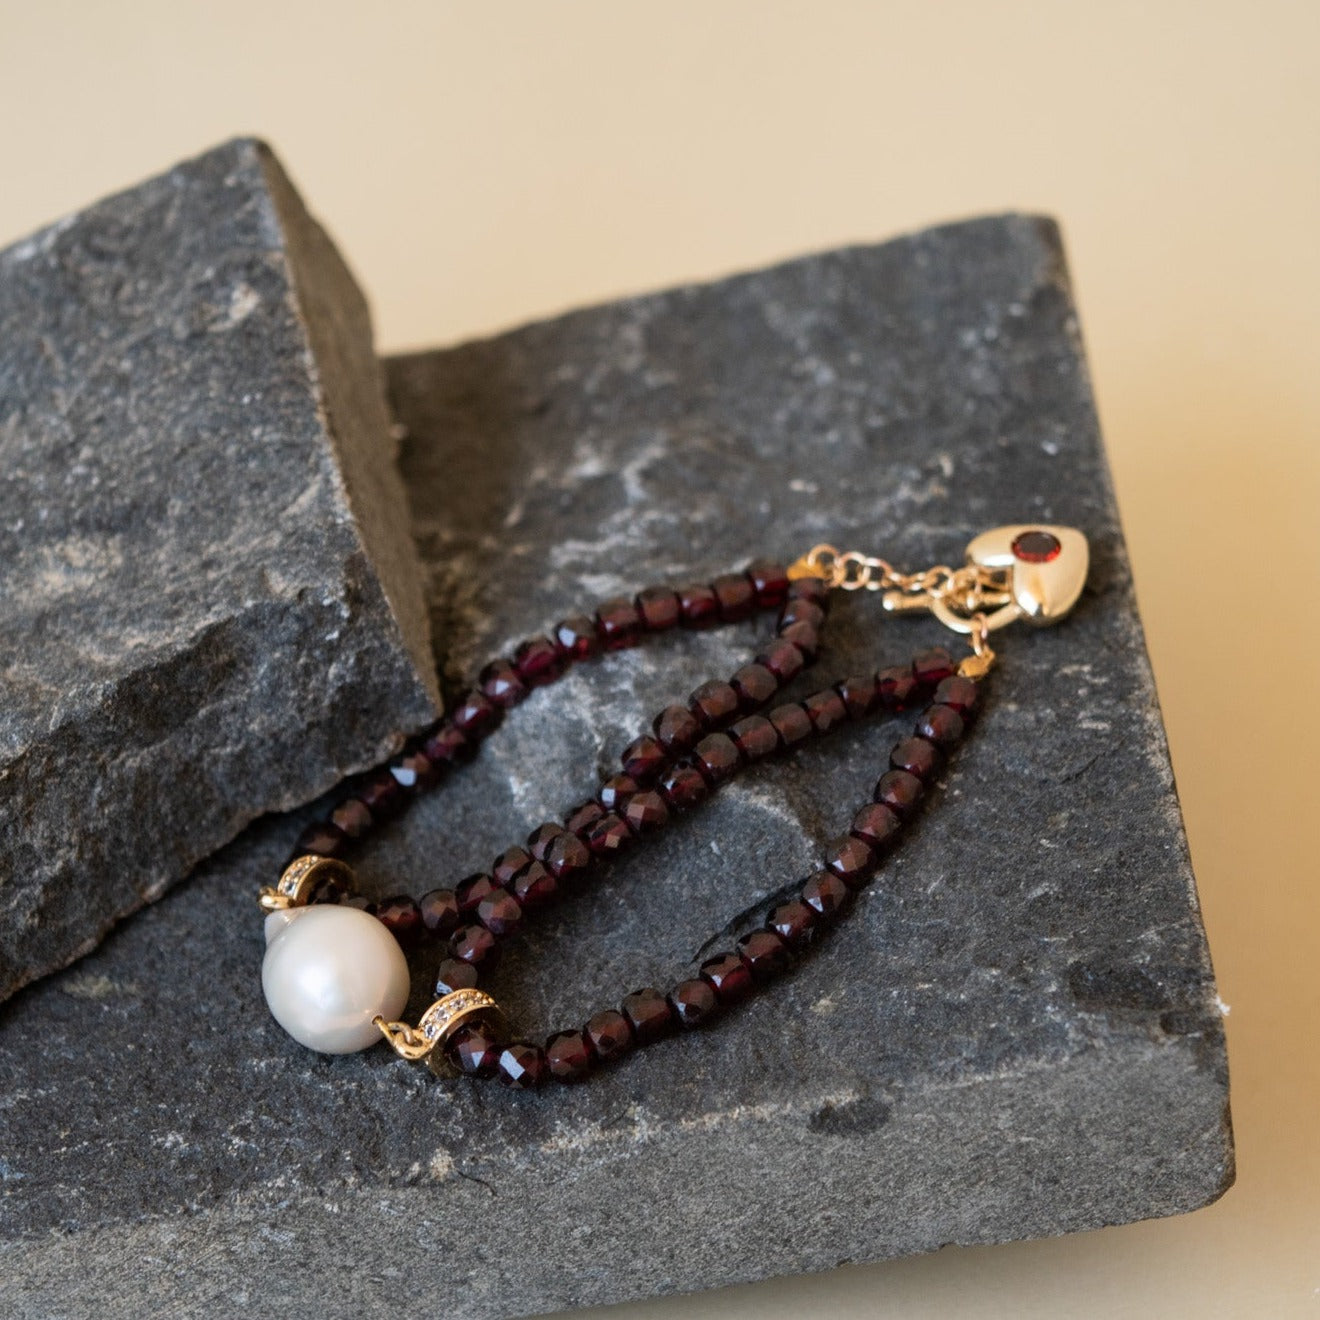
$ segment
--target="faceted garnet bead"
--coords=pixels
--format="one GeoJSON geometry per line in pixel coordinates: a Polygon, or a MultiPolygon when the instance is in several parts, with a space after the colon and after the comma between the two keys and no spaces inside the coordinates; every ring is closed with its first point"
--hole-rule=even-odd
{"type": "Polygon", "coordinates": [[[605,603],[598,609],[596,618],[598,635],[604,648],[609,651],[624,649],[637,644],[640,639],[642,630],[642,619],[634,601],[628,598],[616,598],[605,603]]]}
{"type": "Polygon", "coordinates": [[[518,873],[531,863],[533,859],[530,853],[522,847],[515,846],[507,849],[496,857],[491,867],[491,876],[497,886],[507,888],[518,873]]]}
{"type": "Polygon", "coordinates": [[[713,986],[707,979],[699,977],[681,981],[673,987],[668,997],[676,1019],[681,1026],[689,1028],[702,1024],[715,1014],[719,1007],[719,1000],[713,986]]]}
{"type": "Polygon", "coordinates": [[[849,717],[855,719],[863,717],[874,708],[878,700],[877,684],[874,675],[853,675],[835,684],[835,689],[842,700],[849,717]]]}
{"type": "Polygon", "coordinates": [[[952,708],[962,715],[965,719],[975,711],[978,702],[979,692],[976,682],[960,675],[955,675],[944,680],[937,686],[933,698],[935,702],[952,708]]]}
{"type": "Polygon", "coordinates": [[[864,887],[873,877],[877,861],[874,849],[864,840],[851,835],[845,835],[835,841],[827,850],[825,858],[826,867],[853,889],[864,887]]]}
{"type": "Polygon", "coordinates": [[[632,1027],[636,1041],[640,1044],[649,1043],[667,1034],[674,1025],[674,1012],[665,996],[655,989],[648,987],[630,993],[624,997],[620,1008],[632,1027]]]}
{"type": "Polygon", "coordinates": [[[591,852],[598,856],[613,856],[622,851],[631,840],[632,834],[624,820],[614,813],[605,813],[590,829],[584,837],[584,841],[591,852]]]}
{"type": "Polygon", "coordinates": [[[742,573],[721,575],[713,581],[712,586],[718,605],[721,619],[725,622],[736,622],[749,618],[756,609],[755,590],[750,580],[742,573]]]}
{"type": "Polygon", "coordinates": [[[740,764],[740,754],[736,745],[728,735],[723,733],[712,733],[699,742],[693,752],[694,763],[708,782],[714,786],[730,778],[740,764]]]}
{"type": "Polygon", "coordinates": [[[714,590],[708,585],[690,584],[678,590],[683,625],[690,628],[700,628],[712,626],[719,621],[719,605],[714,590]]]}
{"type": "Polygon", "coordinates": [[[878,851],[883,851],[895,842],[901,829],[900,817],[888,806],[880,803],[871,803],[861,808],[856,814],[850,827],[850,834],[863,840],[878,851]]]}
{"type": "Polygon", "coordinates": [[[358,840],[370,831],[374,823],[371,812],[359,798],[347,798],[336,806],[330,815],[331,822],[341,830],[349,839],[358,840]]]}
{"type": "Polygon", "coordinates": [[[776,906],[767,917],[767,927],[792,947],[798,948],[806,946],[815,936],[818,914],[802,900],[793,900],[776,906]]]}
{"type": "Polygon", "coordinates": [[[951,707],[942,705],[931,705],[923,714],[915,726],[915,733],[942,748],[948,748],[956,744],[964,733],[964,722],[962,716],[951,707]]]}
{"type": "Polygon", "coordinates": [[[818,733],[825,733],[847,720],[847,711],[843,700],[835,689],[826,689],[809,696],[803,700],[802,705],[807,714],[813,729],[818,733]]]}
{"type": "Polygon", "coordinates": [[[445,1052],[450,1062],[464,1075],[479,1077],[490,1077],[495,1075],[502,1047],[498,1031],[488,1022],[477,1020],[460,1025],[446,1043],[445,1052]]]}
{"type": "Polygon", "coordinates": [[[503,707],[482,692],[474,690],[464,694],[450,712],[450,718],[456,727],[471,739],[480,739],[486,737],[496,728],[502,719],[503,707]]]}
{"type": "Polygon", "coordinates": [[[456,929],[460,921],[460,912],[454,892],[448,889],[439,888],[429,891],[418,900],[418,907],[424,929],[433,936],[446,936],[456,929]]]}
{"type": "Polygon", "coordinates": [[[932,689],[945,679],[956,674],[956,666],[949,652],[940,646],[919,652],[913,659],[912,668],[914,678],[923,688],[932,689]]]}
{"type": "Polygon", "coordinates": [[[357,786],[355,795],[367,808],[376,822],[388,820],[398,815],[407,806],[408,798],[394,777],[385,769],[375,773],[357,786]]]}
{"type": "Polygon", "coordinates": [[[653,730],[658,742],[670,754],[685,752],[694,746],[704,732],[702,724],[687,706],[674,704],[667,707],[653,721],[653,730]]]}
{"type": "Polygon", "coordinates": [[[591,864],[591,852],[579,837],[564,831],[550,843],[546,849],[543,860],[546,867],[557,880],[569,877],[585,870],[591,864]]]}
{"type": "Polygon", "coordinates": [[[665,824],[669,817],[669,811],[662,794],[653,790],[647,790],[634,794],[623,807],[623,818],[634,833],[641,834],[652,832],[665,824]]]}
{"type": "Polygon", "coordinates": [[[582,1031],[565,1030],[551,1035],[546,1042],[545,1051],[549,1075],[559,1081],[568,1082],[579,1080],[589,1072],[593,1061],[592,1055],[582,1031]]]}
{"type": "Polygon", "coordinates": [[[907,708],[917,696],[918,686],[910,668],[890,667],[879,670],[876,675],[877,695],[880,703],[886,710],[895,711],[907,708]]]}
{"type": "Polygon", "coordinates": [[[769,929],[760,929],[743,936],[737,942],[738,952],[755,981],[760,982],[770,979],[787,968],[789,961],[788,947],[779,935],[769,929]]]}
{"type": "Polygon", "coordinates": [[[538,636],[522,642],[517,648],[514,655],[514,664],[521,678],[530,686],[539,686],[552,682],[562,674],[565,662],[555,644],[548,637],[538,636]]]}
{"type": "Polygon", "coordinates": [[[798,598],[787,602],[779,617],[779,628],[781,632],[792,624],[802,622],[817,630],[823,627],[826,617],[826,613],[823,607],[809,600],[798,598]]]}
{"type": "Polygon", "coordinates": [[[498,890],[481,901],[476,912],[477,918],[483,926],[495,936],[501,938],[508,936],[518,929],[522,919],[522,907],[518,900],[508,891],[498,890]]]}
{"type": "Polygon", "coordinates": [[[824,579],[812,576],[793,579],[789,584],[787,594],[790,599],[804,599],[827,607],[830,587],[824,579]]]}
{"type": "Polygon", "coordinates": [[[555,628],[553,639],[562,655],[574,661],[581,661],[591,659],[599,655],[602,648],[596,620],[583,615],[576,615],[561,621],[555,628]]]}
{"type": "Polygon", "coordinates": [[[829,871],[820,871],[811,876],[804,883],[800,892],[801,900],[824,920],[832,920],[843,914],[853,899],[853,892],[838,876],[829,871]]]}
{"type": "Polygon", "coordinates": [[[635,604],[644,628],[649,632],[665,631],[677,626],[681,618],[681,609],[677,592],[661,587],[648,587],[638,594],[635,604]]]}
{"type": "Polygon", "coordinates": [[[455,896],[461,914],[468,915],[475,912],[481,901],[493,893],[499,892],[499,887],[492,876],[486,873],[477,873],[459,882],[455,887],[455,896]]]}
{"type": "Polygon", "coordinates": [[[516,705],[527,696],[528,687],[511,662],[501,658],[490,662],[479,672],[478,683],[483,694],[490,700],[507,709],[516,705]]]}
{"type": "Polygon", "coordinates": [[[566,832],[563,827],[553,822],[548,822],[537,827],[527,838],[527,847],[533,858],[544,861],[547,852],[552,843],[566,832]]]}
{"type": "Polygon", "coordinates": [[[790,641],[778,640],[768,645],[756,659],[756,662],[771,671],[781,684],[787,683],[801,671],[805,663],[802,651],[790,641]]]}
{"type": "Polygon", "coordinates": [[[627,1018],[618,1010],[608,1009],[595,1014],[585,1025],[583,1034],[590,1049],[597,1060],[606,1061],[616,1058],[630,1050],[633,1045],[633,1029],[627,1018]]]}
{"type": "Polygon", "coordinates": [[[733,1004],[743,999],[751,992],[753,985],[750,971],[739,955],[731,952],[723,952],[708,959],[700,965],[701,975],[711,984],[722,1004],[733,1004]]]}
{"type": "Polygon", "coordinates": [[[377,905],[376,916],[394,935],[400,946],[406,950],[414,948],[420,941],[425,931],[419,904],[408,895],[398,895],[382,901],[377,905]]]}
{"type": "Polygon", "coordinates": [[[417,792],[424,791],[434,786],[440,779],[439,769],[419,750],[410,750],[403,753],[389,763],[389,772],[405,792],[417,792]]]}
{"type": "Polygon", "coordinates": [[[499,946],[494,935],[482,925],[470,924],[456,930],[450,940],[449,950],[453,957],[483,970],[488,970],[494,966],[499,956],[499,946]]]}
{"type": "Polygon", "coordinates": [[[873,794],[874,800],[890,808],[901,818],[905,818],[913,813],[919,804],[923,791],[923,785],[915,775],[903,770],[890,770],[879,779],[873,794]]]}
{"type": "Polygon", "coordinates": [[[744,713],[759,709],[773,697],[779,688],[779,682],[773,673],[763,665],[754,663],[738,669],[729,682],[738,696],[740,708],[744,713]]]}
{"type": "Polygon", "coordinates": [[[548,1075],[548,1065],[544,1051],[530,1042],[511,1042],[499,1054],[495,1076],[502,1083],[514,1090],[527,1090],[540,1088],[548,1075]]]}
{"type": "Polygon", "coordinates": [[[779,736],[772,723],[764,716],[754,715],[739,721],[730,727],[728,733],[744,757],[749,761],[760,759],[773,753],[779,748],[779,736]]]}
{"type": "Polygon", "coordinates": [[[639,784],[651,783],[667,762],[667,754],[657,738],[644,734],[626,748],[621,757],[623,772],[639,784]]]}
{"type": "Polygon", "coordinates": [[[341,856],[346,849],[349,841],[344,831],[330,821],[313,822],[301,832],[295,844],[294,856],[308,854],[323,856],[341,856]]]}
{"type": "Polygon", "coordinates": [[[670,807],[676,810],[687,810],[709,797],[710,786],[697,768],[691,764],[684,762],[674,766],[663,775],[658,786],[661,793],[670,807]]]}
{"type": "Polygon", "coordinates": [[[475,755],[476,745],[464,736],[462,732],[446,721],[441,723],[424,738],[421,751],[437,766],[450,766],[469,762],[475,755]]]}
{"type": "Polygon", "coordinates": [[[897,744],[891,752],[890,763],[892,768],[904,770],[924,781],[932,779],[938,770],[941,758],[938,748],[929,740],[919,737],[910,737],[897,744]]]}
{"type": "Polygon", "coordinates": [[[592,828],[606,813],[600,803],[594,801],[583,804],[568,815],[565,821],[566,828],[585,842],[592,828]]]}
{"type": "Polygon", "coordinates": [[[475,988],[478,981],[478,971],[475,965],[455,958],[445,958],[438,964],[434,992],[438,998],[458,990],[475,988]]]}
{"type": "Polygon", "coordinates": [[[780,630],[780,637],[794,646],[802,655],[805,663],[812,663],[817,656],[819,648],[819,635],[816,628],[806,622],[796,622],[788,625],[780,630]]]}
{"type": "Polygon", "coordinates": [[[638,791],[639,786],[636,781],[627,775],[616,775],[604,781],[599,790],[597,800],[606,811],[619,811],[630,797],[638,791]]]}
{"type": "Polygon", "coordinates": [[[770,710],[768,718],[785,748],[795,744],[810,736],[813,727],[810,717],[801,703],[788,703],[770,710]]]}
{"type": "MultiPolygon", "coordinates": [[[[558,891],[558,886],[554,876],[545,864],[534,861],[514,878],[509,889],[524,909],[539,907],[553,899],[558,891]]],[[[574,843],[581,847],[580,841],[573,839],[574,843]]],[[[584,855],[589,856],[583,847],[584,855]]]]}
{"type": "Polygon", "coordinates": [[[786,568],[780,563],[767,559],[758,559],[749,564],[745,572],[752,585],[758,606],[762,608],[770,608],[780,606],[787,597],[789,582],[786,568]]]}
{"type": "Polygon", "coordinates": [[[689,704],[692,712],[706,729],[722,728],[738,716],[740,703],[738,694],[730,683],[714,680],[701,685],[690,695],[689,704]]]}

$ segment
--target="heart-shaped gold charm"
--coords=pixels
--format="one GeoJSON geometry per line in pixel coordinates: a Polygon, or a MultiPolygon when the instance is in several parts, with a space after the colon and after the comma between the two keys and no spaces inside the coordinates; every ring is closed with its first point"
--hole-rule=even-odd
{"type": "Polygon", "coordinates": [[[967,563],[1006,574],[1011,602],[1001,609],[1038,626],[1056,623],[1074,607],[1084,587],[1089,567],[1089,547],[1085,535],[1076,528],[1039,524],[1001,526],[977,536],[967,547],[967,563]]]}

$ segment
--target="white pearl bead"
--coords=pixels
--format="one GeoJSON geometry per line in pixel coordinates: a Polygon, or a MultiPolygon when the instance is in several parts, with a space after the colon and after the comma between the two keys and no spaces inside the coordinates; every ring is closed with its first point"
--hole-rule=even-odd
{"type": "Polygon", "coordinates": [[[328,904],[300,908],[269,915],[266,924],[267,948],[262,967],[263,990],[272,1015],[291,1036],[310,1049],[329,1054],[350,1053],[367,1047],[383,1038],[372,1020],[378,1014],[391,1021],[398,1018],[408,999],[410,980],[405,956],[391,932],[378,919],[356,908],[328,904]]]}

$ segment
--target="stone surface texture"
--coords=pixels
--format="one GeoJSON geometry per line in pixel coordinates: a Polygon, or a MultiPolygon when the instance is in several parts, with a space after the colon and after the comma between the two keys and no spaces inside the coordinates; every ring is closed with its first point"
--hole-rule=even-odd
{"type": "Polygon", "coordinates": [[[330,241],[306,212],[274,157],[258,143],[238,140],[73,216],[0,254],[0,785],[0,997],[86,951],[117,920],[151,900],[262,813],[299,806],[351,770],[373,763],[435,709],[437,696],[420,576],[405,520],[387,409],[365,301],[330,241]]]}
{"type": "MultiPolygon", "coordinates": [[[[1095,552],[1089,585],[1073,617],[1053,631],[1007,630],[984,714],[935,803],[846,923],[797,972],[708,1029],[647,1049],[584,1085],[528,1095],[431,1075],[382,1051],[335,1060],[307,1054],[268,1020],[258,982],[263,937],[252,891],[277,866],[302,818],[264,821],[72,970],[23,993],[0,1013],[0,1310],[9,1315],[510,1316],[689,1290],[966,1244],[1047,1235],[1194,1209],[1216,1198],[1233,1178],[1223,1034],[1170,767],[1056,230],[1046,219],[1014,216],[979,220],[572,315],[490,340],[388,364],[396,414],[409,430],[402,457],[446,671],[456,675],[577,606],[654,580],[704,578],[766,552],[788,557],[821,538],[883,554],[909,568],[958,557],[972,534],[996,524],[1041,519],[1085,528],[1095,552]]],[[[533,1034],[575,1024],[640,984],[670,984],[728,919],[801,874],[867,797],[902,720],[841,730],[788,762],[766,763],[534,926],[491,984],[513,1019],[533,1034]]],[[[585,795],[652,710],[742,663],[766,630],[754,625],[668,637],[582,667],[517,710],[475,762],[363,853],[358,874],[368,891],[423,890],[471,871],[585,795]]],[[[883,620],[875,598],[839,600],[809,687],[943,640],[933,621],[883,620]]],[[[411,1011],[428,1000],[419,972],[411,1011]]]]}

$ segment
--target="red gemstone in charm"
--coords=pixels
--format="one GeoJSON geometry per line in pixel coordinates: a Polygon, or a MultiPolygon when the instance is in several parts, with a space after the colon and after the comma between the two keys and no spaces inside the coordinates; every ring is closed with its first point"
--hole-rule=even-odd
{"type": "Polygon", "coordinates": [[[746,998],[751,992],[753,985],[750,971],[739,955],[731,952],[724,952],[704,961],[700,968],[701,975],[711,983],[722,1004],[731,1004],[746,998]]]}
{"type": "Polygon", "coordinates": [[[495,1076],[501,1083],[515,1090],[537,1089],[543,1084],[548,1074],[548,1067],[544,1052],[541,1048],[526,1042],[513,1042],[506,1046],[499,1055],[495,1076]]]}
{"type": "Polygon", "coordinates": [[[637,1043],[644,1044],[659,1039],[670,1031],[674,1024],[674,1013],[667,999],[656,989],[648,987],[629,993],[622,1001],[621,1010],[632,1026],[637,1043]]]}
{"type": "Polygon", "coordinates": [[[1041,530],[1029,530],[1019,534],[1011,544],[1011,551],[1018,560],[1030,563],[1049,563],[1061,553],[1062,547],[1058,539],[1048,532],[1041,530]]]}
{"type": "Polygon", "coordinates": [[[671,589],[660,587],[648,587],[638,594],[635,603],[645,629],[649,632],[663,631],[677,626],[681,618],[681,608],[677,593],[671,589]]]}
{"type": "Polygon", "coordinates": [[[738,951],[756,983],[768,980],[786,969],[790,961],[788,947],[779,935],[769,929],[760,929],[743,936],[737,942],[738,951]]]}
{"type": "Polygon", "coordinates": [[[711,1018],[718,1010],[720,1003],[714,987],[708,980],[700,977],[681,981],[673,987],[668,997],[676,1019],[683,1028],[690,1028],[700,1025],[711,1018]]]}
{"type": "Polygon", "coordinates": [[[545,1055],[550,1076],[561,1082],[571,1082],[583,1078],[591,1069],[593,1058],[582,1031],[565,1030],[551,1035],[545,1045],[545,1055]]]}
{"type": "Polygon", "coordinates": [[[585,1025],[583,1034],[590,1049],[596,1059],[603,1062],[614,1059],[629,1051],[633,1045],[633,1030],[626,1017],[618,1010],[608,1009],[595,1014],[585,1025]]]}

